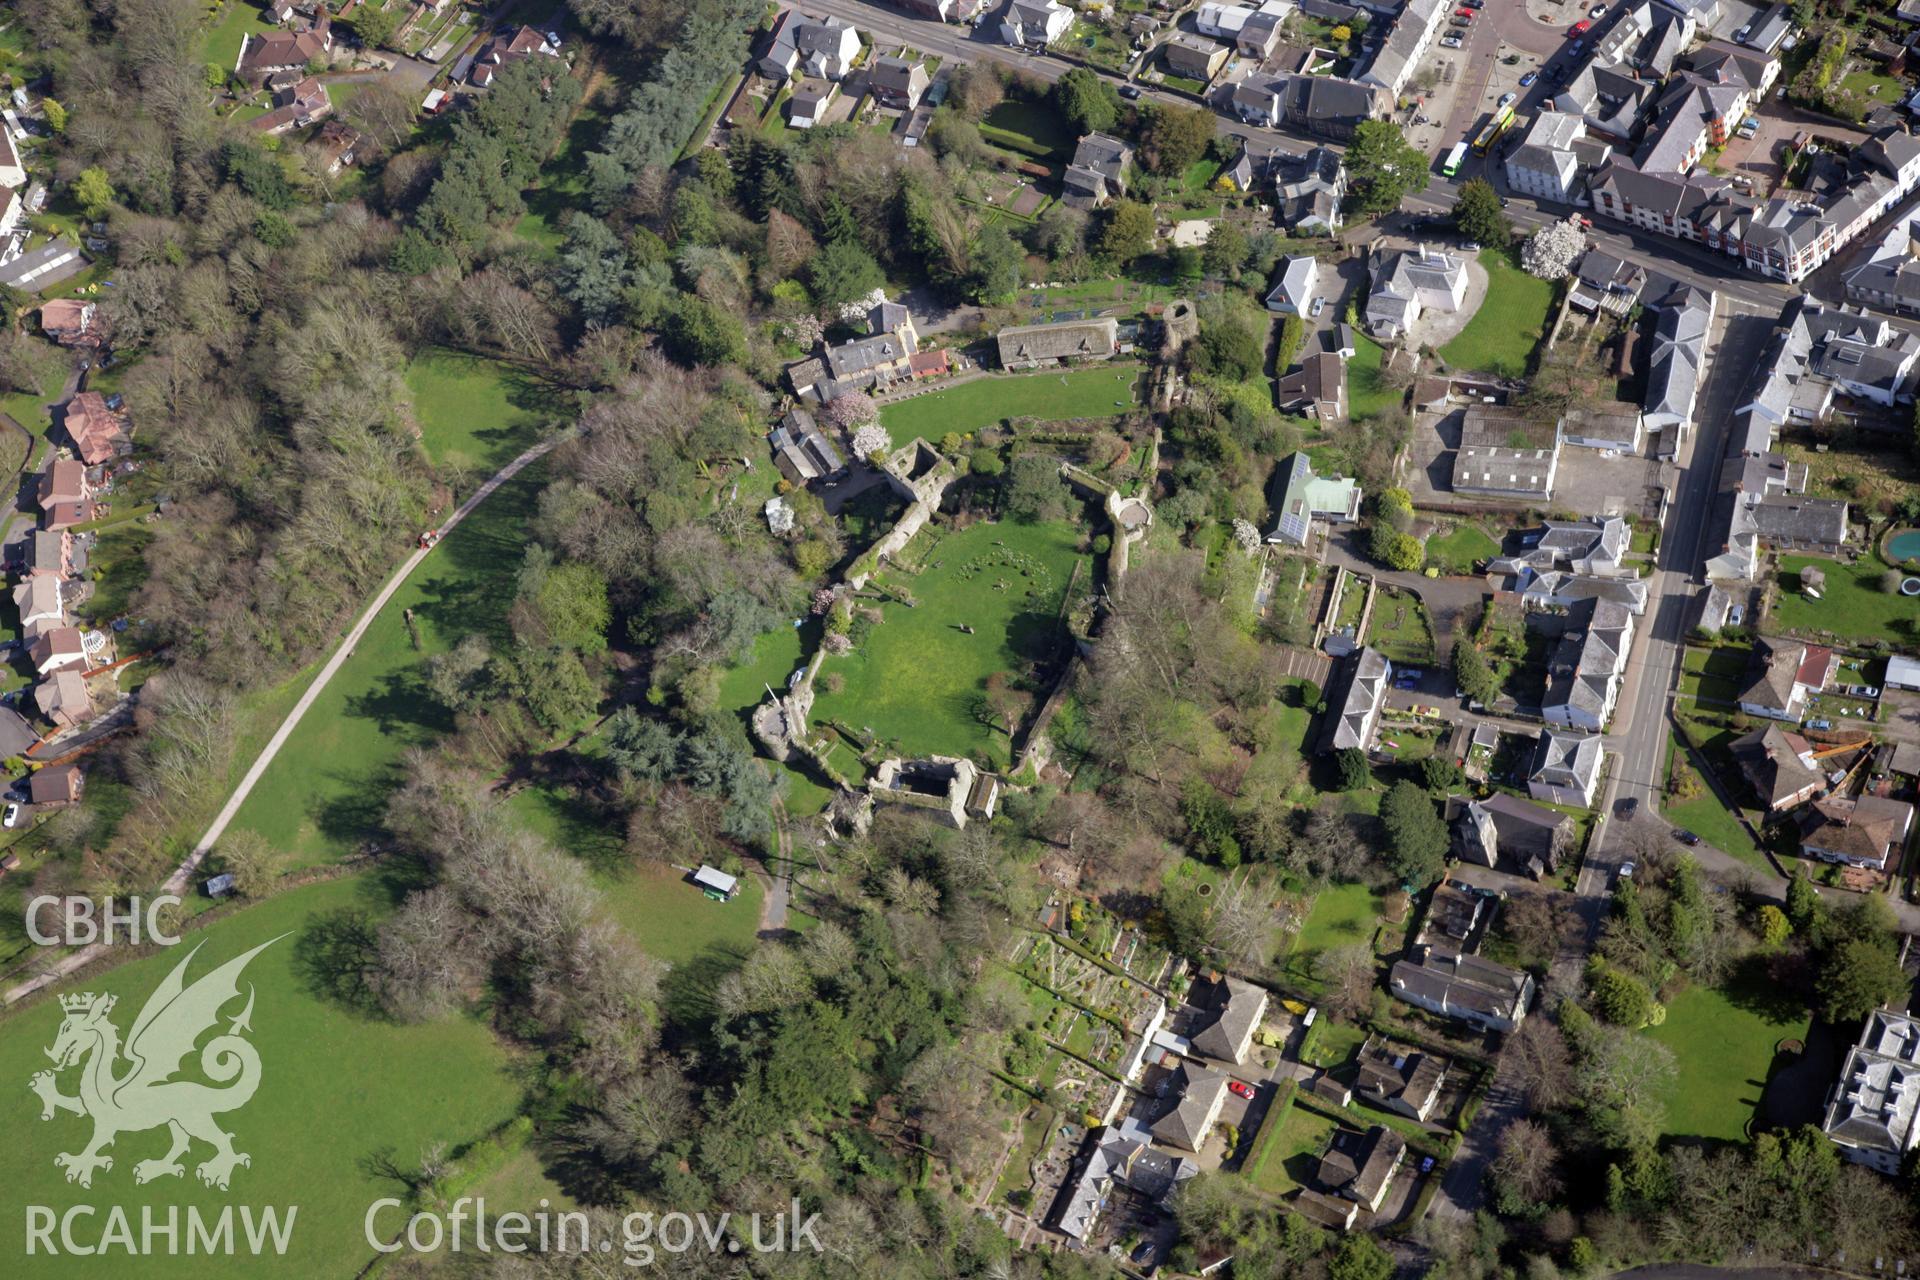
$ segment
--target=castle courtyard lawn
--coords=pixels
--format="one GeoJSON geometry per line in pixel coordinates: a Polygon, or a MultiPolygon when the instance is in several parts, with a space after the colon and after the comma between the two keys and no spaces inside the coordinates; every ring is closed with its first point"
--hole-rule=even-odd
{"type": "MultiPolygon", "coordinates": [[[[124,1208],[138,1237],[143,1206],[163,1223],[168,1207],[180,1209],[180,1250],[103,1266],[111,1274],[185,1279],[221,1271],[185,1249],[188,1206],[212,1226],[231,1207],[236,1239],[244,1239],[241,1213],[272,1208],[295,1217],[285,1256],[243,1260],[235,1272],[327,1277],[356,1275],[373,1257],[361,1224],[376,1199],[407,1194],[383,1163],[410,1170],[431,1143],[445,1142],[457,1165],[462,1147],[512,1118],[522,1092],[508,1055],[478,1019],[460,1016],[408,1025],[364,1015],[323,994],[325,980],[344,981],[356,962],[352,947],[328,952],[318,941],[372,926],[392,908],[396,889],[373,874],[296,888],[183,937],[183,943],[65,986],[115,995],[111,1021],[125,1034],[159,982],[199,944],[186,978],[189,983],[261,942],[278,939],[252,960],[239,979],[240,996],[219,1010],[224,1031],[253,993],[249,1040],[260,1054],[260,1084],[250,1102],[215,1118],[252,1162],[234,1170],[228,1191],[202,1185],[194,1170],[213,1150],[198,1141],[184,1159],[185,1175],[135,1184],[135,1164],[164,1156],[168,1143],[164,1128],[122,1132],[108,1150],[114,1166],[96,1172],[90,1189],[66,1181],[53,1156],[85,1147],[91,1123],[64,1111],[45,1122],[27,1079],[50,1064],[44,1053],[63,1019],[60,1002],[46,998],[0,1022],[0,1071],[15,1084],[0,1095],[0,1121],[12,1137],[0,1151],[0,1171],[13,1204],[46,1206],[58,1215],[73,1205],[101,1205],[93,1219],[76,1218],[81,1237],[98,1239],[109,1204],[124,1208]]],[[[91,1277],[103,1274],[102,1260],[59,1250],[9,1274],[40,1277],[91,1277]]],[[[25,1213],[14,1212],[0,1225],[0,1249],[15,1260],[26,1256],[25,1213]]],[[[397,1210],[375,1224],[389,1238],[405,1224],[397,1210]]],[[[180,1078],[204,1081],[197,1055],[188,1055],[180,1078]]],[[[67,1070],[56,1081],[62,1093],[74,1095],[80,1071],[67,1070]]]]}
{"type": "Polygon", "coordinates": [[[1437,353],[1455,371],[1493,373],[1507,378],[1524,376],[1532,352],[1540,340],[1554,299],[1554,284],[1529,275],[1518,266],[1516,250],[1486,249],[1477,258],[1490,277],[1486,297],[1465,328],[1437,353]]]}
{"type": "MultiPolygon", "coordinates": [[[[1080,553],[1081,529],[1068,523],[1025,525],[1007,521],[946,534],[924,557],[927,568],[915,575],[890,571],[887,580],[911,593],[919,603],[912,608],[890,601],[880,605],[885,617],[847,657],[829,657],[821,667],[812,719],[817,723],[838,719],[856,731],[868,729],[908,755],[938,754],[968,756],[980,751],[1002,763],[1009,758],[1009,735],[975,716],[989,676],[1004,671],[1015,677],[1054,656],[1066,641],[1060,608],[1080,553]],[[828,679],[835,674],[845,679],[841,693],[827,692],[828,679]]],[[[1088,591],[1091,578],[1083,568],[1076,591],[1088,591]]]]}
{"type": "Polygon", "coordinates": [[[897,446],[915,438],[936,442],[949,432],[971,433],[1016,416],[1055,420],[1119,416],[1131,410],[1137,403],[1138,366],[1130,365],[1102,365],[1071,371],[985,377],[883,406],[880,419],[897,446]]]}
{"type": "Polygon", "coordinates": [[[428,695],[423,679],[426,658],[450,649],[468,634],[483,633],[498,649],[509,640],[505,613],[524,554],[527,525],[548,470],[536,462],[494,493],[442,541],[375,619],[351,655],[296,728],[235,817],[237,827],[252,829],[291,854],[295,867],[341,860],[375,831],[406,747],[431,744],[452,728],[451,715],[428,695]],[[403,616],[408,607],[413,610],[419,648],[403,616]]]}
{"type": "Polygon", "coordinates": [[[1777,1042],[1789,1038],[1805,1039],[1809,1028],[1809,1013],[1767,980],[1764,959],[1750,958],[1720,988],[1692,987],[1670,1002],[1665,1022],[1645,1033],[1674,1052],[1679,1071],[1668,1099],[1667,1133],[1679,1139],[1698,1138],[1744,1141],[1764,1087],[1777,1042]]]}

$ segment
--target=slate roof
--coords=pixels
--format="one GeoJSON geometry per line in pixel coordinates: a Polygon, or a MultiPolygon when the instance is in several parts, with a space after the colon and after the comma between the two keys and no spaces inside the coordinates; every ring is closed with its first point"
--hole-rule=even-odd
{"type": "Polygon", "coordinates": [[[1586,598],[1569,609],[1567,629],[1555,647],[1549,661],[1548,682],[1542,709],[1571,707],[1599,719],[1605,714],[1608,696],[1626,665],[1631,616],[1626,606],[1610,601],[1586,598]]]}
{"type": "Polygon", "coordinates": [[[1391,1179],[1406,1150],[1406,1141],[1400,1134],[1383,1126],[1373,1126],[1360,1141],[1357,1150],[1351,1152],[1336,1144],[1321,1160],[1317,1176],[1319,1182],[1328,1189],[1362,1204],[1372,1204],[1391,1179]]]}
{"type": "Polygon", "coordinates": [[[1189,1044],[1196,1053],[1212,1058],[1238,1062],[1242,1046],[1263,1017],[1267,1000],[1265,989],[1229,975],[1216,985],[1212,998],[1216,1002],[1207,1025],[1189,1035],[1189,1044]]]}
{"type": "Polygon", "coordinates": [[[1830,796],[1813,801],[1803,822],[1802,849],[1818,854],[1829,853],[1854,860],[1883,864],[1890,854],[1900,849],[1911,829],[1914,813],[1911,804],[1865,793],[1857,798],[1830,796]]]}
{"type": "Polygon", "coordinates": [[[1374,1036],[1368,1039],[1356,1056],[1358,1067],[1356,1091],[1374,1099],[1400,1102],[1417,1114],[1425,1115],[1438,1094],[1450,1064],[1446,1058],[1374,1036]]]}
{"type": "Polygon", "coordinates": [[[1730,742],[1729,751],[1754,790],[1773,809],[1810,787],[1820,785],[1824,780],[1811,758],[1812,747],[1806,739],[1773,723],[1730,742]]]}
{"type": "Polygon", "coordinates": [[[1689,286],[1673,294],[1669,305],[1662,305],[1656,318],[1654,345],[1650,360],[1645,409],[1649,416],[1672,416],[1683,422],[1691,422],[1711,319],[1711,296],[1689,286]]]}
{"type": "Polygon", "coordinates": [[[1740,695],[1738,701],[1784,712],[1792,706],[1796,687],[1803,686],[1816,691],[1825,687],[1834,663],[1833,651],[1825,647],[1762,639],[1754,645],[1748,685],[1740,695]]]}
{"type": "Polygon", "coordinates": [[[1915,1120],[1920,1113],[1920,1023],[1902,1013],[1881,1009],[1869,1015],[1858,1044],[1850,1050],[1823,1120],[1823,1130],[1835,1141],[1900,1157],[1916,1144],[1915,1120]]]}
{"type": "Polygon", "coordinates": [[[1390,985],[1395,993],[1434,1005],[1456,1015],[1513,1022],[1522,1019],[1532,984],[1527,974],[1475,955],[1465,955],[1435,947],[1426,947],[1417,959],[1401,959],[1391,968],[1390,985]]]}
{"type": "Polygon", "coordinates": [[[1530,782],[1537,781],[1547,785],[1572,788],[1586,793],[1597,779],[1603,757],[1602,737],[1596,734],[1575,732],[1551,726],[1544,730],[1537,741],[1528,776],[1530,782]]]}
{"type": "Polygon", "coordinates": [[[1154,1137],[1196,1152],[1204,1140],[1208,1117],[1216,1114],[1227,1088],[1229,1078],[1226,1074],[1193,1064],[1183,1063],[1175,1072],[1174,1080],[1180,1096],[1178,1104],[1151,1127],[1154,1137]]]}
{"type": "Polygon", "coordinates": [[[1384,700],[1391,674],[1391,665],[1384,655],[1370,647],[1364,647],[1343,663],[1335,679],[1320,736],[1321,753],[1353,748],[1364,750],[1369,746],[1367,724],[1384,700]]]}

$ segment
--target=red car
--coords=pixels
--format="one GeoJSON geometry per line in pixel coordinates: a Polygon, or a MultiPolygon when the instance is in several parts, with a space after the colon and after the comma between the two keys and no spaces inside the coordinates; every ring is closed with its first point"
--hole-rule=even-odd
{"type": "Polygon", "coordinates": [[[1475,10],[1468,7],[1461,7],[1454,10],[1454,16],[1472,19],[1475,15],[1475,10]]]}
{"type": "Polygon", "coordinates": [[[1236,1095],[1245,1099],[1251,1099],[1256,1095],[1253,1087],[1238,1080],[1230,1080],[1227,1087],[1236,1095]]]}
{"type": "Polygon", "coordinates": [[[1578,38],[1583,36],[1592,28],[1592,22],[1588,20],[1582,20],[1572,26],[1569,30],[1569,38],[1578,38]]]}

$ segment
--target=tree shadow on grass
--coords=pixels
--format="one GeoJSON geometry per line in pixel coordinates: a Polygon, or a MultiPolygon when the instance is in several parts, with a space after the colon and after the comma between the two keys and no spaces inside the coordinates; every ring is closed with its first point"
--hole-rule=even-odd
{"type": "Polygon", "coordinates": [[[668,1039],[706,1039],[709,1026],[718,1013],[715,995],[721,981],[741,967],[748,957],[749,950],[736,944],[715,943],[688,962],[671,969],[661,984],[661,1007],[666,1015],[668,1039]]]}
{"type": "Polygon", "coordinates": [[[378,927],[372,914],[354,908],[345,908],[311,918],[294,941],[294,972],[309,994],[323,1001],[349,1010],[363,1017],[385,1021],[389,1019],[374,985],[378,970],[378,927]]]}
{"type": "Polygon", "coordinates": [[[382,769],[370,775],[330,774],[328,780],[347,784],[338,793],[323,796],[317,800],[309,814],[319,832],[331,843],[353,849],[382,831],[387,800],[398,781],[397,769],[382,769]]]}
{"type": "Polygon", "coordinates": [[[1770,973],[1767,958],[1760,955],[1749,955],[1742,960],[1718,989],[1735,1008],[1775,1023],[1791,1024],[1804,1020],[1809,1016],[1802,994],[1791,984],[1776,981],[1770,973]]]}

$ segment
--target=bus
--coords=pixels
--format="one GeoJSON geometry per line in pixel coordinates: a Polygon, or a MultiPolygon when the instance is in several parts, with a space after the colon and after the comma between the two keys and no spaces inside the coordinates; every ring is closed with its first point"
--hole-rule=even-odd
{"type": "Polygon", "coordinates": [[[1513,104],[1508,104],[1497,111],[1490,117],[1488,122],[1473,142],[1473,151],[1478,155],[1485,156],[1514,119],[1513,104]]]}
{"type": "Polygon", "coordinates": [[[1455,143],[1446,156],[1442,168],[1442,172],[1445,177],[1451,178],[1457,175],[1468,154],[1469,147],[1465,142],[1455,143]]]}

